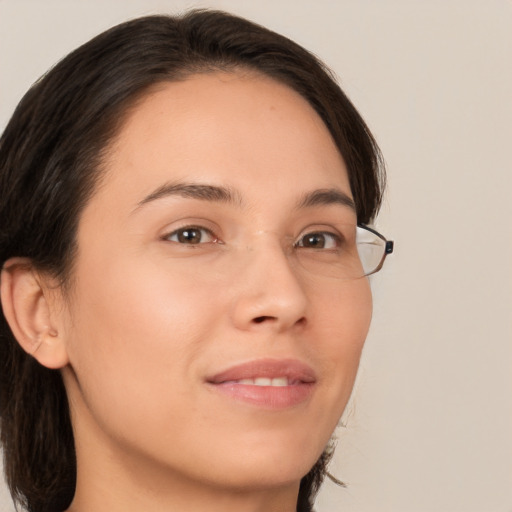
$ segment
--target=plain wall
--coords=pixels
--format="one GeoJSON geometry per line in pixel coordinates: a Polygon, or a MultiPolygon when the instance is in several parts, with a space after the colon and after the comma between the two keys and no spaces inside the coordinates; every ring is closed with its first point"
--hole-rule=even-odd
{"type": "MultiPolygon", "coordinates": [[[[372,278],[375,298],[374,319],[351,404],[345,416],[347,426],[338,430],[339,445],[331,471],[349,485],[345,490],[326,482],[318,500],[318,512],[512,512],[512,265],[510,148],[512,135],[512,2],[505,0],[359,0],[158,1],[154,0],[0,0],[0,130],[4,127],[17,102],[31,83],[58,59],[99,32],[130,17],[157,12],[175,12],[190,6],[212,6],[241,14],[293,38],[323,58],[335,70],[344,88],[373,129],[387,160],[390,185],[377,227],[396,242],[396,252],[387,262],[383,273],[372,278]]],[[[13,510],[5,488],[0,493],[0,512],[13,510]]]]}

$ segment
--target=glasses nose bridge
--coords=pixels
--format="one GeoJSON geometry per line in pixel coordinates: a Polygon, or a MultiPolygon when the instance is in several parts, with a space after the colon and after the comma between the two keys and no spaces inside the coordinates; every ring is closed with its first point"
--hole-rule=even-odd
{"type": "Polygon", "coordinates": [[[285,263],[290,272],[296,277],[295,265],[293,265],[293,238],[290,236],[281,236],[278,232],[265,230],[261,230],[254,233],[243,245],[243,253],[251,260],[262,257],[269,271],[279,262],[285,263]]]}

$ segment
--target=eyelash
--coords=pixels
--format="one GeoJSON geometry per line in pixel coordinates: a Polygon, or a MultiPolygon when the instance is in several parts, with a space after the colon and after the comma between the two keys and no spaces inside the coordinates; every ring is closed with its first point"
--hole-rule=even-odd
{"type": "Polygon", "coordinates": [[[294,243],[294,247],[303,247],[314,250],[333,250],[339,248],[341,244],[342,240],[341,236],[337,234],[327,231],[323,231],[320,230],[308,232],[301,236],[298,241],[294,243]],[[311,246],[309,247],[304,247],[303,242],[306,237],[310,237],[310,241],[313,237],[317,237],[320,235],[324,238],[329,238],[334,245],[333,247],[319,247],[321,248],[311,246]]]}
{"type": "Polygon", "coordinates": [[[206,243],[221,243],[220,241],[210,229],[200,226],[194,225],[190,225],[179,228],[169,233],[163,237],[164,240],[176,243],[182,245],[198,245],[206,243]],[[185,233],[194,231],[198,231],[202,233],[205,233],[212,239],[207,242],[202,242],[203,235],[198,242],[188,243],[183,241],[177,240],[172,240],[173,237],[179,237],[181,233],[186,236],[185,233]]]}
{"type": "MultiPolygon", "coordinates": [[[[184,226],[169,233],[163,237],[164,240],[183,245],[188,245],[192,246],[204,244],[219,244],[223,243],[210,229],[196,225],[191,225],[189,226],[184,226]],[[202,233],[198,242],[187,243],[191,240],[185,241],[179,239],[180,235],[186,236],[186,232],[192,232],[197,231],[202,233]],[[211,239],[206,242],[202,242],[204,232],[211,239]],[[173,240],[173,237],[178,237],[178,240],[173,240]]],[[[339,234],[323,230],[309,231],[301,236],[293,245],[294,248],[302,247],[307,249],[318,250],[333,250],[341,246],[342,238],[339,234]],[[304,241],[307,237],[311,237],[308,243],[314,244],[315,242],[314,238],[321,243],[321,239],[323,238],[325,243],[325,238],[329,239],[331,247],[317,247],[304,245],[304,241]]]]}

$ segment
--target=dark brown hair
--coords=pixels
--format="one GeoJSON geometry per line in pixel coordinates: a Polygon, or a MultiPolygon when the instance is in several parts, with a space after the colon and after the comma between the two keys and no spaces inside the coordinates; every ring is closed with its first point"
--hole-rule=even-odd
{"type": "MultiPolygon", "coordinates": [[[[184,79],[192,73],[241,69],[254,70],[287,85],[302,95],[313,107],[326,124],[346,164],[359,222],[369,223],[379,208],[382,190],[382,164],[379,150],[365,123],[323,64],[310,53],[285,37],[245,20],[222,12],[195,10],[179,17],[153,16],[132,20],[104,32],[67,56],[29,90],[18,106],[0,140],[0,266],[13,256],[29,258],[38,270],[49,272],[66,283],[72,271],[76,233],[81,211],[94,190],[101,171],[102,157],[119,128],[128,110],[153,84],[184,79]]],[[[14,500],[31,512],[52,512],[67,509],[75,491],[76,467],[73,436],[66,394],[60,373],[42,366],[20,348],[4,318],[0,313],[0,399],[1,435],[7,480],[14,500]]],[[[325,475],[330,454],[328,449],[301,482],[297,512],[311,512],[314,497],[325,475]]]]}

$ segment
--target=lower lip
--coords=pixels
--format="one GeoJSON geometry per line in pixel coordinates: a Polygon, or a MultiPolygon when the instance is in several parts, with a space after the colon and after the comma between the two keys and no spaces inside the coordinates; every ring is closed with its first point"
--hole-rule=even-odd
{"type": "Polygon", "coordinates": [[[232,399],[267,409],[284,409],[296,406],[308,400],[313,391],[314,383],[302,383],[285,386],[260,386],[241,384],[230,382],[216,384],[209,384],[209,386],[218,392],[232,399]]]}

